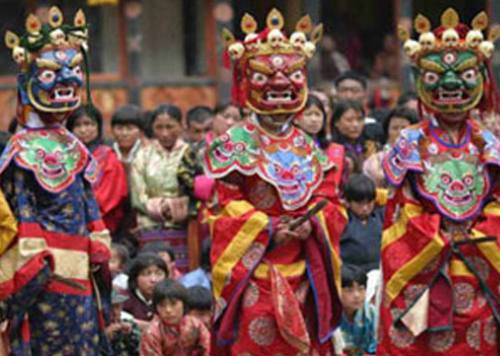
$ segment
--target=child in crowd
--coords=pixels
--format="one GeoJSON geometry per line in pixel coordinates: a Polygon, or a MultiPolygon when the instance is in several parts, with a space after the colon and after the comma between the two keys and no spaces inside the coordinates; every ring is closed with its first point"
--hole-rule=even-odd
{"type": "Polygon", "coordinates": [[[157,241],[153,242],[149,242],[142,248],[141,252],[153,253],[157,255],[162,258],[167,266],[169,274],[170,279],[176,280],[182,277],[182,273],[176,268],[176,260],[174,251],[166,242],[162,241],[157,241]]]}
{"type": "Polygon", "coordinates": [[[113,355],[118,356],[139,356],[140,334],[140,330],[137,324],[134,320],[133,316],[122,310],[123,304],[129,297],[119,293],[114,289],[111,296],[111,303],[110,324],[106,327],[105,332],[113,350],[113,355]]]}
{"type": "Polygon", "coordinates": [[[201,320],[209,330],[211,328],[212,310],[212,295],[211,290],[201,286],[194,286],[187,289],[188,303],[189,310],[188,314],[201,320]]]}
{"type": "Polygon", "coordinates": [[[375,200],[376,196],[376,188],[374,183],[368,176],[361,174],[354,174],[349,179],[345,187],[344,192],[345,205],[348,209],[348,213],[349,221],[341,237],[340,245],[342,262],[360,267],[366,273],[373,269],[378,269],[380,260],[380,246],[383,224],[384,209],[376,206],[375,200]]]}
{"type": "Polygon", "coordinates": [[[133,315],[141,330],[145,330],[149,324],[154,315],[153,300],[153,292],[156,285],[169,276],[167,267],[164,261],[157,255],[150,253],[140,253],[132,262],[129,271],[128,294],[129,298],[124,304],[124,310],[133,315]]]}
{"type": "Polygon", "coordinates": [[[196,355],[210,355],[210,334],[203,322],[192,316],[188,315],[188,292],[180,283],[170,280],[166,280],[156,286],[154,292],[153,301],[155,312],[155,316],[148,329],[142,336],[141,341],[140,351],[141,356],[152,356],[169,355],[173,356],[196,355]]]}
{"type": "Polygon", "coordinates": [[[355,266],[343,265],[342,270],[342,284],[341,299],[343,311],[340,328],[344,354],[355,356],[361,356],[365,354],[375,354],[376,350],[376,325],[377,321],[376,308],[371,304],[365,301],[367,277],[363,271],[355,266]]]}
{"type": "Polygon", "coordinates": [[[118,243],[112,243],[111,248],[111,258],[109,262],[109,267],[113,280],[112,282],[114,287],[125,292],[128,288],[128,276],[124,272],[129,260],[129,252],[126,246],[122,244],[118,243]]]}

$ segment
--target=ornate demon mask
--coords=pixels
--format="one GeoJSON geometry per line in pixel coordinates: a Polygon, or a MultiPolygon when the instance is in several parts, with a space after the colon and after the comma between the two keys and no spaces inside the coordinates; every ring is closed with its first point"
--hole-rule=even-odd
{"type": "Polygon", "coordinates": [[[80,92],[83,85],[83,71],[82,67],[87,46],[88,31],[84,14],[80,9],[75,16],[73,25],[63,25],[63,15],[59,8],[53,6],[49,11],[48,24],[43,24],[35,15],[29,15],[26,21],[27,34],[20,37],[8,30],[5,36],[6,45],[12,49],[12,55],[22,72],[18,75],[19,109],[19,121],[25,126],[29,111],[36,111],[41,118],[47,120],[47,114],[58,113],[69,113],[79,107],[81,102],[80,92]]]}
{"type": "Polygon", "coordinates": [[[234,63],[233,94],[233,100],[242,106],[245,106],[262,115],[289,114],[300,111],[306,103],[308,91],[306,73],[306,63],[314,54],[316,46],[322,35],[322,25],[318,25],[313,30],[310,16],[305,16],[297,23],[295,32],[288,38],[281,30],[284,24],[282,14],[274,8],[267,16],[267,28],[256,34],[257,24],[251,15],[245,14],[241,21],[241,27],[246,36],[243,41],[236,41],[232,33],[225,29],[223,33],[227,51],[234,63]],[[309,41],[307,36],[311,32],[309,41]]]}
{"type": "Polygon", "coordinates": [[[432,31],[430,20],[419,14],[415,20],[415,29],[420,35],[418,41],[410,39],[408,31],[400,26],[399,31],[400,37],[404,42],[404,50],[413,62],[417,91],[421,102],[428,111],[444,113],[455,113],[468,111],[477,106],[482,99],[485,88],[490,81],[485,62],[491,57],[494,51],[493,43],[500,35],[500,28],[496,26],[491,28],[488,40],[484,40],[482,31],[488,27],[488,19],[486,13],[482,12],[475,17],[472,22],[472,29],[459,22],[459,17],[455,10],[449,8],[442,14],[440,27],[432,31]]]}

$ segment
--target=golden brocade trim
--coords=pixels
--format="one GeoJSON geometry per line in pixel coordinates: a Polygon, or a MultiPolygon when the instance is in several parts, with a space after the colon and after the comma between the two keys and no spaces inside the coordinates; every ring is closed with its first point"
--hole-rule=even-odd
{"type": "Polygon", "coordinates": [[[239,200],[237,201],[233,201],[226,205],[225,209],[224,207],[224,212],[227,216],[232,217],[236,217],[241,216],[247,213],[253,209],[253,206],[248,202],[244,200],[239,200]]]}
{"type": "MultiPolygon", "coordinates": [[[[495,240],[490,242],[482,242],[477,245],[479,249],[484,256],[492,265],[499,274],[500,272],[500,248],[495,240]]],[[[487,235],[477,230],[473,229],[472,232],[472,238],[479,238],[487,235]]]]}
{"type": "Polygon", "coordinates": [[[54,248],[48,247],[44,238],[21,238],[19,241],[0,257],[0,283],[4,283],[14,278],[16,271],[23,267],[31,259],[38,254],[44,251],[48,251],[54,258],[54,272],[60,276],[65,278],[89,280],[89,259],[88,252],[82,251],[54,248]]]}
{"type": "Polygon", "coordinates": [[[90,233],[90,237],[91,241],[99,242],[103,244],[110,249],[111,245],[111,237],[109,231],[106,229],[104,230],[90,233]]]}
{"type": "Polygon", "coordinates": [[[412,278],[414,277],[437,256],[444,247],[444,243],[437,233],[432,239],[421,251],[402,267],[393,274],[386,285],[386,295],[390,302],[391,301],[398,296],[401,291],[412,278]]]}
{"type": "Polygon", "coordinates": [[[475,277],[473,275],[466,266],[463,261],[456,259],[452,259],[450,262],[449,268],[449,272],[450,276],[451,276],[475,277]]]}
{"type": "Polygon", "coordinates": [[[421,214],[423,210],[422,207],[412,204],[405,204],[401,209],[399,217],[396,222],[386,229],[383,232],[381,247],[382,250],[405,235],[407,231],[407,225],[410,220],[415,217],[421,214]]]}
{"type": "MultiPolygon", "coordinates": [[[[301,261],[290,264],[277,264],[273,265],[283,277],[296,277],[304,275],[306,268],[305,260],[301,260],[301,261]]],[[[254,277],[261,279],[269,279],[269,266],[265,263],[260,263],[254,272],[254,277]]]]}
{"type": "MultiPolygon", "coordinates": [[[[221,255],[217,260],[212,270],[213,290],[215,298],[219,298],[222,292],[226,279],[230,274],[232,270],[244,255],[252,243],[258,236],[264,228],[268,225],[269,219],[267,215],[261,212],[257,212],[252,215],[248,219],[234,236],[226,247],[221,255]]],[[[238,210],[241,214],[245,209],[238,210]]],[[[237,204],[241,202],[233,202],[237,204]]],[[[231,202],[227,208],[232,204],[231,202]]],[[[252,206],[247,203],[250,207],[252,206]]]]}
{"type": "Polygon", "coordinates": [[[89,279],[89,258],[88,253],[84,252],[64,249],[48,248],[54,258],[54,262],[55,268],[53,272],[62,277],[74,279],[87,280],[89,279]]]}
{"type": "Polygon", "coordinates": [[[47,245],[45,239],[41,238],[22,238],[13,246],[0,257],[0,283],[3,283],[13,278],[15,272],[25,264],[33,257],[39,253],[47,249],[47,245]]]}
{"type": "MultiPolygon", "coordinates": [[[[477,245],[481,252],[492,265],[499,274],[500,272],[500,247],[498,241],[484,242],[477,245]]],[[[492,215],[500,219],[500,202],[495,201],[486,205],[483,210],[483,214],[492,215]]],[[[476,229],[472,229],[472,234],[471,238],[475,239],[478,238],[485,237],[486,234],[476,229]]]]}
{"type": "MultiPolygon", "coordinates": [[[[331,261],[333,268],[333,273],[336,287],[337,291],[341,291],[341,277],[340,273],[341,269],[341,260],[338,254],[333,247],[331,243],[331,237],[328,228],[326,224],[326,220],[323,212],[321,211],[317,213],[318,220],[325,235],[328,245],[330,252],[331,257],[331,261]]],[[[341,214],[344,209],[339,207],[341,214]]],[[[346,218],[347,220],[347,215],[346,218]]]]}
{"type": "Polygon", "coordinates": [[[17,222],[3,194],[0,192],[0,247],[0,256],[6,250],[12,241],[15,237],[17,232],[17,222]]]}

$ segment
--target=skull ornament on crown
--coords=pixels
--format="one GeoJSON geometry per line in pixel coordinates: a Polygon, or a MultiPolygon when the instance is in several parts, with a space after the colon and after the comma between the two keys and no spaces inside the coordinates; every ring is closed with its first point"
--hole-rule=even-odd
{"type": "Polygon", "coordinates": [[[488,40],[484,39],[483,32],[488,26],[488,18],[485,12],[480,13],[471,21],[472,29],[460,22],[457,12],[450,7],[441,15],[441,26],[432,31],[430,20],[419,14],[414,21],[414,27],[419,36],[418,41],[411,39],[408,31],[400,25],[399,32],[400,38],[404,42],[403,49],[413,63],[417,92],[421,102],[426,110],[432,112],[450,114],[469,111],[479,105],[481,99],[490,100],[493,93],[485,92],[490,86],[491,79],[487,66],[487,62],[493,54],[494,50],[493,42],[500,37],[500,26],[492,26],[489,31],[488,40]]]}
{"type": "Polygon", "coordinates": [[[29,117],[31,112],[35,112],[42,121],[46,123],[62,120],[81,105],[81,91],[84,81],[84,56],[87,49],[88,30],[84,13],[80,9],[76,14],[73,21],[73,25],[63,24],[63,15],[60,9],[53,6],[49,11],[48,23],[44,24],[35,15],[29,15],[25,24],[27,33],[21,37],[8,30],[5,35],[5,43],[12,51],[12,57],[19,67],[21,72],[18,76],[18,121],[24,126],[30,126],[29,117]]]}
{"type": "Polygon", "coordinates": [[[321,24],[313,28],[310,16],[305,16],[300,19],[296,26],[295,32],[288,38],[282,31],[284,20],[282,15],[276,8],[269,12],[266,23],[267,27],[262,31],[256,34],[257,24],[251,15],[245,14],[241,21],[241,28],[246,35],[244,41],[237,41],[232,33],[224,28],[223,37],[227,52],[234,63],[233,74],[233,100],[241,106],[245,106],[257,113],[263,115],[291,114],[300,111],[306,103],[308,91],[306,73],[306,63],[314,54],[316,46],[322,35],[323,29],[321,24]]]}

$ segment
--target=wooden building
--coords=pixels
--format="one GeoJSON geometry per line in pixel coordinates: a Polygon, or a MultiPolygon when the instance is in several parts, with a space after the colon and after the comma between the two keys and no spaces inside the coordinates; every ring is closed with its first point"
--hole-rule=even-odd
{"type": "MultiPolygon", "coordinates": [[[[264,25],[266,13],[273,7],[277,7],[284,13],[289,31],[304,13],[309,13],[315,22],[323,21],[327,33],[335,33],[339,39],[349,38],[350,30],[355,29],[364,49],[358,56],[360,60],[370,61],[377,51],[382,48],[384,36],[395,32],[396,25],[402,18],[410,19],[420,12],[437,22],[442,11],[449,6],[454,6],[468,23],[479,10],[486,9],[493,21],[500,23],[500,1],[489,0],[244,0],[29,0],[0,0],[0,16],[1,32],[11,29],[18,33],[23,32],[24,20],[30,11],[43,17],[51,5],[58,5],[69,19],[79,8],[83,8],[91,25],[90,32],[91,82],[94,101],[108,120],[116,108],[128,102],[140,104],[145,110],[151,110],[160,103],[174,102],[185,111],[191,106],[200,104],[213,105],[219,100],[229,100],[231,72],[222,66],[222,46],[219,35],[223,26],[231,28],[238,34],[239,20],[245,12],[252,13],[260,24],[264,25]]],[[[16,68],[5,45],[0,48],[0,129],[5,129],[15,114],[16,98],[16,68]]],[[[314,85],[322,80],[321,62],[317,58],[311,65],[311,79],[314,85]]],[[[493,60],[498,75],[500,65],[498,53],[493,60]]],[[[354,45],[347,42],[346,47],[354,45]]]]}

